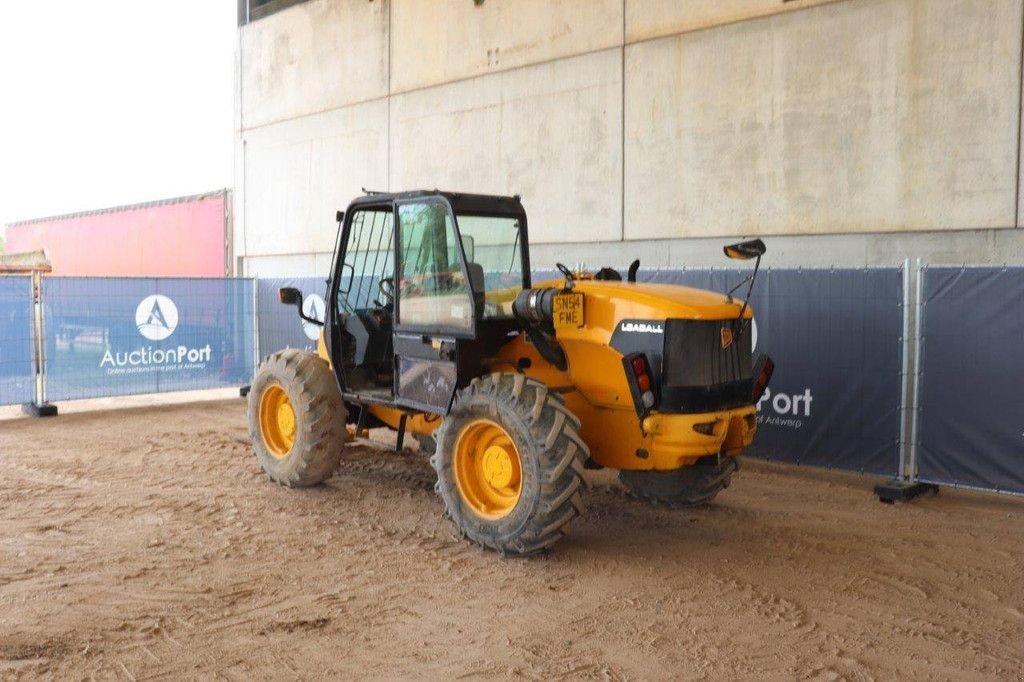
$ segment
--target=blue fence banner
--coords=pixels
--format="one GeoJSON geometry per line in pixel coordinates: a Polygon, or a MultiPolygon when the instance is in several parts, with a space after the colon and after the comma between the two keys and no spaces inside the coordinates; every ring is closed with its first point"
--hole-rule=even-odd
{"type": "Polygon", "coordinates": [[[259,356],[261,360],[275,352],[287,348],[297,348],[315,352],[321,327],[301,320],[295,307],[280,303],[278,292],[281,287],[296,287],[303,295],[303,308],[308,317],[324,320],[326,284],[324,278],[302,277],[298,278],[262,278],[257,281],[259,356]]]}
{"type": "Polygon", "coordinates": [[[918,476],[925,482],[966,486],[1024,494],[1024,366],[1019,359],[1024,333],[1024,315],[1020,315],[1024,298],[1024,268],[989,268],[927,267],[923,274],[922,342],[919,371],[918,476]]]}
{"type": "MultiPolygon", "coordinates": [[[[900,268],[867,269],[762,269],[749,302],[754,311],[753,340],[755,353],[768,353],[776,363],[775,376],[758,406],[759,432],[747,454],[752,457],[865,473],[892,475],[899,474],[902,389],[903,274],[900,268]]],[[[639,280],[681,284],[721,292],[732,290],[751,270],[716,270],[642,271],[639,280]]],[[[744,298],[747,287],[739,287],[734,296],[744,298]]]]}
{"type": "Polygon", "coordinates": [[[254,280],[246,279],[108,278],[50,277],[43,279],[44,333],[48,348],[45,360],[46,397],[49,401],[239,386],[250,382],[255,362],[254,303],[254,280]]]}
{"type": "Polygon", "coordinates": [[[35,391],[33,317],[33,291],[32,278],[28,276],[0,276],[0,406],[33,402],[35,391]]]}

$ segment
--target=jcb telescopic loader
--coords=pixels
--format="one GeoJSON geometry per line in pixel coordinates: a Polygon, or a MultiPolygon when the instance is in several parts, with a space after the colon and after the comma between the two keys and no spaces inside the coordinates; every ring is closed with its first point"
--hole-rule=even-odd
{"type": "MultiPolygon", "coordinates": [[[[625,279],[608,267],[594,274],[573,272],[560,265],[562,277],[535,285],[531,282],[526,215],[519,198],[426,191],[402,193],[370,193],[355,200],[339,218],[339,239],[327,288],[325,320],[314,320],[303,312],[301,293],[292,288],[280,290],[281,302],[298,306],[302,319],[323,326],[317,355],[289,348],[264,359],[249,393],[249,428],[259,462],[272,480],[287,486],[310,486],[330,477],[339,463],[344,443],[366,429],[384,426],[397,430],[398,448],[411,432],[429,454],[437,476],[436,488],[457,528],[471,540],[504,554],[527,555],[553,546],[583,509],[580,493],[584,468],[612,467],[635,495],[671,506],[702,504],[728,486],[740,452],[751,443],[757,427],[755,406],[774,368],[768,357],[751,358],[750,307],[730,296],[673,285],[635,283],[636,261],[625,279]]],[[[728,257],[760,260],[765,245],[758,240],[725,247],[728,257]]]]}

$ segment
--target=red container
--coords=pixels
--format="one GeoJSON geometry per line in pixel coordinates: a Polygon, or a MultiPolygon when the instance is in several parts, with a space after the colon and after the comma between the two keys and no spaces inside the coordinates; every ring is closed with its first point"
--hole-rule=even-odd
{"type": "Polygon", "coordinates": [[[227,190],[218,192],[62,216],[17,222],[7,226],[5,251],[11,254],[43,249],[52,267],[52,274],[62,276],[110,276],[221,277],[230,275],[230,246],[231,241],[228,196],[227,190]]]}

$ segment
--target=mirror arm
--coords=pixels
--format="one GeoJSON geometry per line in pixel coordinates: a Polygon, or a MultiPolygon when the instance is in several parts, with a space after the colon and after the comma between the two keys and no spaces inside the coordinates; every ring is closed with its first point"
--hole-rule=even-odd
{"type": "Polygon", "coordinates": [[[627,272],[627,282],[636,282],[637,272],[640,266],[640,259],[635,259],[631,264],[627,272]]]}
{"type": "Polygon", "coordinates": [[[742,279],[740,282],[727,292],[728,302],[732,303],[732,294],[744,284],[751,281],[755,275],[749,275],[742,279]]]}
{"type": "Polygon", "coordinates": [[[325,322],[312,317],[308,316],[304,313],[300,306],[299,313],[299,317],[306,322],[322,327],[325,326],[325,322]]]}
{"type": "Polygon", "coordinates": [[[295,304],[298,310],[298,316],[304,321],[321,327],[325,326],[325,322],[309,316],[304,313],[303,308],[304,297],[302,295],[299,291],[299,296],[298,300],[295,304]]]}
{"type": "Polygon", "coordinates": [[[743,317],[749,304],[749,299],[753,289],[758,272],[761,260],[761,255],[758,255],[753,273],[749,278],[750,285],[742,307],[737,318],[738,322],[737,326],[736,337],[737,342],[741,338],[744,328],[744,321],[743,317]]]}

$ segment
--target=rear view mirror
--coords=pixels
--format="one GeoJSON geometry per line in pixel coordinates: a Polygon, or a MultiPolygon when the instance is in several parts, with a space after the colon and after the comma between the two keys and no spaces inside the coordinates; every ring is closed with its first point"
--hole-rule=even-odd
{"type": "Polygon", "coordinates": [[[734,244],[724,247],[724,254],[731,259],[743,260],[747,260],[761,257],[766,251],[766,246],[761,239],[756,239],[734,244]]]}
{"type": "Polygon", "coordinates": [[[467,261],[472,262],[475,260],[475,240],[473,236],[469,235],[461,235],[462,242],[467,261]]]}
{"type": "Polygon", "coordinates": [[[289,305],[301,305],[302,301],[302,295],[298,289],[291,287],[286,287],[279,290],[279,299],[282,304],[289,305]]]}

